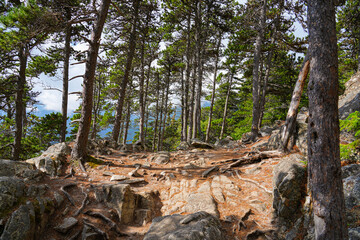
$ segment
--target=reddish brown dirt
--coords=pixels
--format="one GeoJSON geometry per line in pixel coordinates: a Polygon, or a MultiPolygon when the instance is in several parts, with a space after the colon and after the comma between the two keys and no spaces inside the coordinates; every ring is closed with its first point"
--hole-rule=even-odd
{"type": "MultiPolygon", "coordinates": [[[[240,188],[237,204],[218,203],[218,208],[223,226],[227,232],[229,239],[245,239],[247,234],[257,229],[262,230],[268,230],[273,228],[271,223],[273,210],[272,205],[272,195],[260,188],[252,182],[241,180],[238,177],[255,181],[260,185],[271,191],[272,189],[273,167],[278,163],[280,159],[264,159],[261,162],[233,168],[228,172],[223,173],[236,185],[240,188]],[[246,228],[242,227],[239,231],[238,222],[250,208],[252,213],[245,222],[246,228]],[[224,222],[226,218],[232,219],[232,222],[224,222]]],[[[149,163],[150,153],[137,153],[124,155],[123,153],[114,150],[112,155],[102,156],[92,156],[103,161],[101,164],[94,164],[88,169],[87,173],[83,173],[77,168],[75,176],[65,179],[62,175],[58,178],[49,179],[45,179],[44,183],[48,184],[51,188],[59,191],[60,187],[70,183],[76,183],[77,186],[69,189],[69,192],[75,201],[76,206],[71,206],[68,201],[56,210],[53,218],[49,220],[47,228],[41,239],[52,239],[57,240],[64,239],[68,239],[77,232],[81,230],[81,219],[85,217],[98,227],[104,231],[108,231],[110,227],[101,220],[84,215],[83,212],[90,209],[94,211],[99,211],[109,218],[116,219],[116,214],[108,209],[104,209],[104,205],[95,204],[94,196],[89,194],[90,203],[86,206],[84,210],[80,215],[76,217],[80,223],[66,235],[61,235],[52,228],[57,225],[66,217],[71,216],[80,207],[84,197],[82,190],[94,186],[112,183],[109,176],[103,176],[103,172],[111,172],[114,174],[128,176],[129,172],[135,169],[134,164],[140,164],[149,163]],[[70,206],[68,212],[65,211],[66,206],[70,206]]],[[[161,172],[173,173],[176,177],[176,182],[185,179],[198,179],[199,183],[207,181],[215,175],[220,175],[219,171],[213,172],[206,178],[201,177],[202,172],[210,167],[214,166],[218,162],[229,159],[242,157],[251,151],[252,145],[246,145],[246,148],[228,149],[206,150],[202,152],[191,153],[191,155],[201,155],[206,156],[206,166],[195,169],[187,169],[186,171],[191,174],[191,177],[185,177],[179,174],[179,170],[186,164],[194,160],[192,157],[185,161],[184,156],[189,152],[175,152],[171,153],[170,163],[163,165],[159,165],[151,162],[151,169],[140,169],[139,173],[144,174],[146,184],[138,184],[131,187],[136,192],[142,192],[146,190],[156,190],[160,193],[165,190],[168,190],[163,181],[157,179],[161,172]]],[[[149,223],[144,226],[134,225],[127,225],[118,226],[120,231],[129,235],[128,237],[121,237],[117,236],[113,233],[109,233],[109,239],[142,239],[151,224],[149,223]]],[[[65,169],[64,176],[68,173],[69,169],[65,169]]],[[[267,139],[262,137],[261,142],[267,139]]]]}

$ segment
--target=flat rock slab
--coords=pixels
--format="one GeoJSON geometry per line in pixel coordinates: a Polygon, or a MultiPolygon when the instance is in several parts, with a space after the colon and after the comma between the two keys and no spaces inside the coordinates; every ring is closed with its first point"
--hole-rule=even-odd
{"type": "Polygon", "coordinates": [[[145,179],[127,179],[129,180],[119,181],[119,184],[134,184],[146,182],[145,179]]]}
{"type": "Polygon", "coordinates": [[[180,215],[178,214],[155,218],[149,230],[143,239],[146,240],[210,240],[227,239],[221,229],[221,225],[219,220],[215,217],[205,212],[198,212],[193,214],[187,215],[180,215]]]}
{"type": "Polygon", "coordinates": [[[78,220],[72,217],[68,217],[70,218],[65,218],[62,223],[62,224],[59,225],[54,228],[57,231],[61,233],[66,233],[73,227],[78,223],[78,220]]]}
{"type": "Polygon", "coordinates": [[[129,179],[127,176],[119,175],[112,175],[112,176],[110,180],[111,181],[123,181],[129,179]]]}

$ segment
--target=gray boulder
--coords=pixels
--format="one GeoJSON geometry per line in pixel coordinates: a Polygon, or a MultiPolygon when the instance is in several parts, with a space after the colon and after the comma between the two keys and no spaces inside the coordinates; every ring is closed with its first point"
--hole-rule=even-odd
{"type": "Polygon", "coordinates": [[[347,178],[351,176],[356,176],[360,174],[360,165],[358,164],[349,164],[351,165],[347,165],[343,167],[342,168],[342,179],[347,178]]]}
{"type": "Polygon", "coordinates": [[[204,142],[198,139],[191,139],[191,144],[189,144],[193,147],[198,148],[213,149],[216,147],[212,144],[204,142]]]}
{"type": "Polygon", "coordinates": [[[167,164],[170,160],[170,153],[168,152],[160,152],[156,154],[155,154],[152,161],[153,161],[157,164],[167,164]]]}
{"type": "Polygon", "coordinates": [[[8,160],[1,160],[0,158],[0,176],[22,176],[26,173],[25,172],[34,170],[34,167],[30,164],[24,162],[8,160]]]}
{"type": "Polygon", "coordinates": [[[360,111],[360,73],[358,73],[351,77],[352,78],[348,81],[347,81],[345,85],[346,89],[344,93],[339,99],[339,115],[340,119],[344,119],[348,117],[350,113],[357,111],[360,111]]]}
{"type": "Polygon", "coordinates": [[[20,200],[25,194],[25,185],[23,181],[15,177],[0,177],[0,217],[2,217],[7,214],[12,207],[16,206],[20,200]]]}
{"type": "Polygon", "coordinates": [[[66,233],[78,223],[78,220],[73,217],[68,217],[70,218],[65,218],[61,224],[55,227],[55,230],[61,233],[66,233]]]}
{"type": "Polygon", "coordinates": [[[203,212],[199,212],[188,215],[178,215],[178,214],[155,218],[149,230],[145,235],[144,240],[209,240],[213,240],[226,239],[226,237],[222,230],[221,225],[219,220],[210,214],[203,212]]]}
{"type": "Polygon", "coordinates": [[[305,168],[300,161],[304,158],[300,155],[292,155],[284,159],[274,168],[273,187],[274,196],[273,203],[273,207],[275,211],[275,215],[278,217],[281,222],[288,223],[293,223],[301,214],[301,201],[305,198],[306,192],[306,172],[305,168]]]}
{"type": "Polygon", "coordinates": [[[118,184],[114,185],[103,185],[101,189],[97,189],[95,193],[96,194],[96,198],[98,202],[104,202],[110,208],[115,209],[118,215],[120,222],[126,224],[133,222],[134,218],[134,214],[136,206],[137,197],[128,184],[118,184]]]}
{"type": "Polygon", "coordinates": [[[189,150],[190,149],[190,145],[185,141],[184,141],[180,142],[181,143],[177,146],[176,150],[189,150]]]}
{"type": "Polygon", "coordinates": [[[349,228],[348,230],[349,240],[359,240],[360,238],[360,227],[355,227],[357,228],[349,228]]]}
{"type": "Polygon", "coordinates": [[[0,240],[31,240],[35,239],[35,213],[34,206],[30,203],[20,206],[17,210],[13,212],[10,218],[7,222],[5,226],[4,230],[0,238],[0,240]]]}
{"type": "Polygon", "coordinates": [[[37,169],[51,176],[56,176],[60,174],[60,171],[64,161],[65,161],[67,155],[70,154],[71,150],[67,143],[66,143],[62,142],[64,143],[59,143],[51,146],[44,152],[43,152],[41,156],[27,160],[26,161],[27,163],[35,165],[37,169]]]}

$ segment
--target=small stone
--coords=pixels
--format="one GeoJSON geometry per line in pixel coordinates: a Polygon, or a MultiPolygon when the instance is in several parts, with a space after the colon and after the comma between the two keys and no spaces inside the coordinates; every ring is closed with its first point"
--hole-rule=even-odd
{"type": "Polygon", "coordinates": [[[113,175],[110,180],[111,181],[121,181],[129,179],[128,177],[121,175],[113,175]]]}
{"type": "Polygon", "coordinates": [[[57,231],[61,233],[66,233],[73,227],[78,223],[78,220],[72,217],[69,217],[64,219],[62,224],[57,226],[57,227],[53,228],[57,231]]]}
{"type": "Polygon", "coordinates": [[[113,176],[114,174],[114,173],[106,171],[104,173],[103,171],[103,176],[113,176]]]}
{"type": "Polygon", "coordinates": [[[142,175],[137,172],[137,169],[134,170],[128,173],[129,176],[134,177],[142,177],[142,175]]]}

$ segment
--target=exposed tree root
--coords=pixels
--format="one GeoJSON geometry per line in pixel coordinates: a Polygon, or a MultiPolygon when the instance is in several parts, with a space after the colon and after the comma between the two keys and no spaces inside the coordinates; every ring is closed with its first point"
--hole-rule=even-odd
{"type": "Polygon", "coordinates": [[[266,192],[270,194],[273,194],[273,192],[267,189],[261,185],[257,182],[253,180],[245,178],[242,178],[239,174],[237,169],[236,171],[235,171],[238,178],[243,181],[249,182],[255,185],[260,188],[266,192]]]}
{"type": "Polygon", "coordinates": [[[91,223],[90,222],[88,219],[84,218],[83,221],[83,223],[89,227],[90,227],[96,232],[103,236],[105,240],[108,240],[109,238],[109,237],[106,232],[103,231],[91,223]]]}
{"type": "Polygon", "coordinates": [[[88,199],[88,195],[84,190],[82,187],[82,192],[85,196],[82,202],[82,203],[81,207],[77,210],[73,216],[78,216],[85,207],[87,203],[88,199]]]}
{"type": "Polygon", "coordinates": [[[65,195],[73,206],[75,206],[75,203],[73,199],[69,193],[64,189],[69,188],[76,186],[77,186],[77,185],[73,183],[69,183],[71,184],[68,184],[64,186],[63,185],[60,189],[65,195]]]}

